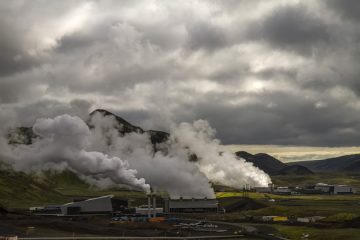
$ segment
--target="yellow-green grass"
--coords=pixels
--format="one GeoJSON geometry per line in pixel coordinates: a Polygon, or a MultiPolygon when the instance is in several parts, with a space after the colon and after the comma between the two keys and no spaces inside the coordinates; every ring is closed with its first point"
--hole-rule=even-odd
{"type": "Polygon", "coordinates": [[[271,178],[273,183],[278,186],[298,186],[313,185],[320,182],[330,184],[341,184],[348,185],[360,190],[360,174],[355,174],[335,173],[317,173],[312,175],[298,176],[294,175],[286,176],[272,176],[271,178]]]}
{"type": "Polygon", "coordinates": [[[35,181],[31,176],[25,174],[20,172],[4,171],[0,171],[0,204],[6,207],[15,208],[26,208],[30,206],[41,204],[49,204],[60,203],[68,201],[69,199],[51,188],[49,185],[35,181]]]}
{"type": "MultiPolygon", "coordinates": [[[[265,193],[249,192],[247,192],[246,195],[247,197],[257,199],[292,199],[313,200],[360,200],[360,194],[338,195],[318,194],[320,195],[281,195],[265,193]]],[[[245,196],[243,192],[217,192],[216,195],[217,198],[230,197],[241,197],[245,196]]]]}
{"type": "Polygon", "coordinates": [[[350,228],[318,228],[298,226],[289,226],[273,224],[271,226],[277,229],[280,235],[289,239],[300,239],[323,240],[338,240],[342,239],[351,240],[356,240],[360,239],[360,229],[350,228]],[[302,238],[305,234],[310,236],[307,238],[302,238]]]}
{"type": "MultiPolygon", "coordinates": [[[[315,215],[327,217],[338,214],[338,218],[342,218],[345,220],[343,216],[351,214],[355,216],[360,216],[360,195],[309,195],[299,196],[279,195],[260,193],[251,193],[247,193],[247,196],[259,202],[264,203],[267,207],[255,210],[251,210],[243,211],[242,214],[253,216],[273,215],[288,216],[297,216],[301,217],[310,216],[315,216],[315,215]],[[269,199],[274,199],[275,201],[269,201],[269,199]]],[[[220,199],[236,197],[241,197],[244,195],[238,192],[219,192],[215,195],[220,199]]],[[[236,219],[236,214],[230,218],[236,219]]],[[[239,220],[244,217],[239,215],[239,220]]]]}
{"type": "Polygon", "coordinates": [[[73,197],[93,197],[105,195],[113,195],[120,198],[129,199],[142,199],[146,197],[143,192],[122,190],[120,189],[111,189],[103,190],[90,186],[82,180],[75,174],[69,171],[60,172],[43,172],[40,174],[26,174],[22,172],[16,172],[10,169],[0,169],[0,205],[10,208],[27,208],[33,206],[38,206],[52,204],[60,204],[72,201],[73,197]]]}

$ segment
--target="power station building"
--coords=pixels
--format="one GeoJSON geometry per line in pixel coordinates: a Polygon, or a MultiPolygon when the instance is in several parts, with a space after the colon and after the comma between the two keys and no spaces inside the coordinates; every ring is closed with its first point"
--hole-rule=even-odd
{"type": "Polygon", "coordinates": [[[355,191],[352,187],[345,185],[332,185],[321,183],[319,183],[315,185],[314,189],[325,193],[334,194],[351,194],[355,192],[355,191]]]}
{"type": "Polygon", "coordinates": [[[65,204],[60,206],[61,212],[64,215],[69,215],[90,214],[107,214],[112,212],[113,211],[112,200],[113,196],[111,195],[107,195],[109,196],[103,196],[95,198],[88,199],[83,201],[74,202],[65,204]]]}
{"type": "Polygon", "coordinates": [[[216,199],[206,199],[208,198],[197,199],[193,198],[189,199],[180,198],[178,199],[165,199],[165,204],[164,209],[165,213],[186,213],[213,212],[217,212],[218,210],[218,200],[216,199]]]}
{"type": "Polygon", "coordinates": [[[123,201],[119,200],[114,200],[112,195],[107,195],[109,196],[104,196],[82,200],[72,202],[61,205],[51,205],[40,207],[31,207],[29,210],[37,214],[44,215],[50,215],[67,216],[76,215],[93,214],[91,215],[100,214],[107,214],[111,213],[118,208],[122,206],[123,201]]]}
{"type": "MultiPolygon", "coordinates": [[[[33,207],[29,209],[34,213],[40,215],[74,216],[83,215],[99,215],[115,213],[120,210],[120,212],[123,210],[130,210],[126,201],[119,199],[114,199],[112,195],[103,196],[84,200],[75,200],[72,202],[60,205],[52,205],[40,207],[33,207]]],[[[155,217],[164,213],[193,213],[214,212],[218,211],[218,199],[196,198],[190,198],[168,199],[164,199],[164,208],[160,207],[156,207],[156,194],[148,194],[148,205],[140,207],[133,208],[135,214],[142,215],[147,215],[148,218],[155,217]]]]}

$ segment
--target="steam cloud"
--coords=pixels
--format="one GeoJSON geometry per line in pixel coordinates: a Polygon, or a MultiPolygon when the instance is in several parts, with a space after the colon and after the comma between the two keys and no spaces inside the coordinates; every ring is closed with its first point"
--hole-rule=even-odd
{"type": "Polygon", "coordinates": [[[68,115],[63,115],[50,119],[38,119],[35,123],[33,127],[34,132],[42,138],[29,146],[22,146],[14,150],[18,161],[15,161],[14,168],[18,170],[30,170],[60,168],[68,168],[84,177],[100,187],[104,187],[122,183],[141,189],[148,192],[150,188],[143,178],[136,178],[137,171],[130,168],[128,162],[116,157],[110,157],[104,153],[93,151],[87,151],[84,149],[88,146],[91,132],[83,120],[77,117],[72,117],[68,115]]]}
{"type": "Polygon", "coordinates": [[[120,135],[118,129],[122,127],[112,116],[104,116],[99,113],[95,113],[90,120],[91,130],[81,118],[63,115],[50,119],[38,119],[33,126],[33,131],[41,137],[30,145],[20,145],[12,149],[12,164],[16,170],[31,171],[36,171],[40,169],[69,169],[75,172],[91,183],[101,187],[106,187],[121,184],[125,184],[133,188],[149,191],[150,186],[168,192],[171,197],[216,197],[209,181],[238,188],[246,184],[254,186],[265,186],[272,181],[267,174],[242,159],[237,159],[235,155],[227,152],[221,152],[219,141],[214,138],[215,132],[205,120],[196,120],[193,124],[185,123],[172,127],[169,141],[155,146],[159,150],[155,151],[149,135],[134,132],[124,135],[120,135]],[[189,162],[190,155],[198,157],[189,162]]]}
{"type": "Polygon", "coordinates": [[[253,186],[267,186],[271,181],[270,177],[261,170],[253,166],[253,164],[237,158],[234,154],[226,152],[221,152],[219,141],[214,138],[215,131],[209,126],[208,122],[201,120],[196,121],[192,124],[187,123],[183,123],[178,126],[175,126],[171,129],[169,141],[158,147],[166,150],[154,152],[148,134],[131,133],[124,136],[120,136],[116,128],[118,127],[112,116],[105,117],[98,113],[93,116],[91,123],[95,127],[93,131],[93,148],[97,148],[97,151],[105,152],[129,160],[130,167],[138,170],[139,176],[144,177],[149,184],[158,188],[165,190],[173,197],[185,196],[192,197],[214,197],[214,192],[209,181],[237,188],[241,188],[244,184],[249,184],[253,186]],[[190,156],[196,154],[197,158],[195,162],[189,161],[190,156]]]}
{"type": "Polygon", "coordinates": [[[238,159],[233,153],[225,152],[221,152],[219,141],[214,138],[215,130],[211,128],[208,122],[203,120],[196,120],[193,124],[183,123],[173,130],[172,135],[175,140],[176,144],[182,147],[190,148],[192,152],[198,156],[199,160],[197,163],[199,170],[205,174],[212,182],[219,183],[228,186],[238,188],[245,184],[249,184],[253,186],[267,186],[271,181],[270,177],[257,167],[254,167],[252,163],[247,162],[243,159],[238,159]]]}

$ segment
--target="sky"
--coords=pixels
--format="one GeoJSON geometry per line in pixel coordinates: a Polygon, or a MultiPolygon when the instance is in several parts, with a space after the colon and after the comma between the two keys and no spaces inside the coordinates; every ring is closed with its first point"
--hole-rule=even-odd
{"type": "Polygon", "coordinates": [[[321,160],[336,157],[347,155],[356,154],[360,154],[360,147],[322,147],[300,146],[278,145],[223,145],[222,149],[230,152],[245,151],[252,154],[262,153],[266,153],[274,157],[283,162],[307,161],[312,160],[321,160]]]}
{"type": "Polygon", "coordinates": [[[335,148],[342,152],[354,146],[360,146],[360,13],[360,0],[331,0],[325,1],[303,0],[263,0],[161,1],[157,0],[85,1],[6,0],[0,2],[0,123],[4,126],[11,124],[30,127],[38,117],[51,117],[67,113],[85,118],[89,112],[97,108],[105,108],[146,129],[168,130],[172,124],[206,119],[216,131],[216,135],[224,145],[259,146],[288,146],[311,150],[302,146],[317,147],[320,152],[335,148]]]}

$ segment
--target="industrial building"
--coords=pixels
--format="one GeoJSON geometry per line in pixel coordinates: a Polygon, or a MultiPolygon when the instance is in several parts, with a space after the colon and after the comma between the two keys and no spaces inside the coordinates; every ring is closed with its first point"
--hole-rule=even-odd
{"type": "Polygon", "coordinates": [[[218,199],[211,199],[203,198],[199,199],[193,198],[165,199],[164,204],[164,208],[156,206],[157,195],[153,194],[148,194],[148,204],[139,207],[131,208],[127,207],[127,202],[123,200],[114,200],[112,195],[104,196],[82,200],[78,200],[61,205],[54,205],[39,207],[33,207],[29,209],[34,213],[40,215],[74,216],[81,215],[118,214],[128,213],[129,214],[134,214],[138,216],[145,216],[148,218],[155,218],[164,214],[165,213],[190,213],[213,212],[218,212],[218,199]]]}
{"type": "Polygon", "coordinates": [[[165,213],[186,213],[207,212],[217,212],[218,210],[218,200],[216,199],[209,199],[205,198],[199,199],[192,198],[188,199],[181,198],[177,199],[165,199],[165,205],[164,209],[165,213]]]}
{"type": "MultiPolygon", "coordinates": [[[[114,211],[113,205],[112,195],[107,195],[109,196],[105,196],[72,202],[61,205],[52,205],[40,207],[31,207],[29,210],[35,213],[43,215],[57,215],[68,216],[72,215],[91,214],[108,214],[114,211]]],[[[117,205],[119,204],[114,204],[117,205]]]]}
{"type": "Polygon", "coordinates": [[[275,185],[271,183],[269,183],[268,186],[264,187],[256,187],[252,188],[256,191],[254,192],[265,193],[272,193],[274,191],[275,187],[275,185]]]}
{"type": "Polygon", "coordinates": [[[288,187],[275,187],[275,185],[274,184],[270,184],[266,187],[258,187],[252,188],[256,191],[254,192],[265,193],[272,193],[277,194],[288,195],[292,193],[292,189],[291,189],[288,187]]]}
{"type": "Polygon", "coordinates": [[[155,216],[158,216],[164,213],[162,206],[161,208],[155,208],[155,211],[153,208],[145,207],[147,206],[142,206],[140,207],[136,207],[135,210],[135,214],[144,215],[149,215],[150,217],[150,213],[151,214],[155,216]]]}
{"type": "Polygon", "coordinates": [[[113,198],[112,194],[107,196],[103,196],[95,198],[88,199],[83,201],[74,202],[65,204],[60,206],[61,212],[64,215],[69,215],[90,214],[107,214],[112,212],[113,210],[112,203],[111,199],[113,198]]]}
{"type": "Polygon", "coordinates": [[[273,190],[273,191],[275,194],[290,195],[292,191],[289,187],[278,187],[273,190]]]}
{"type": "Polygon", "coordinates": [[[334,194],[351,194],[355,192],[355,191],[352,187],[345,185],[332,185],[321,183],[319,183],[315,185],[314,189],[325,193],[334,194]]]}

